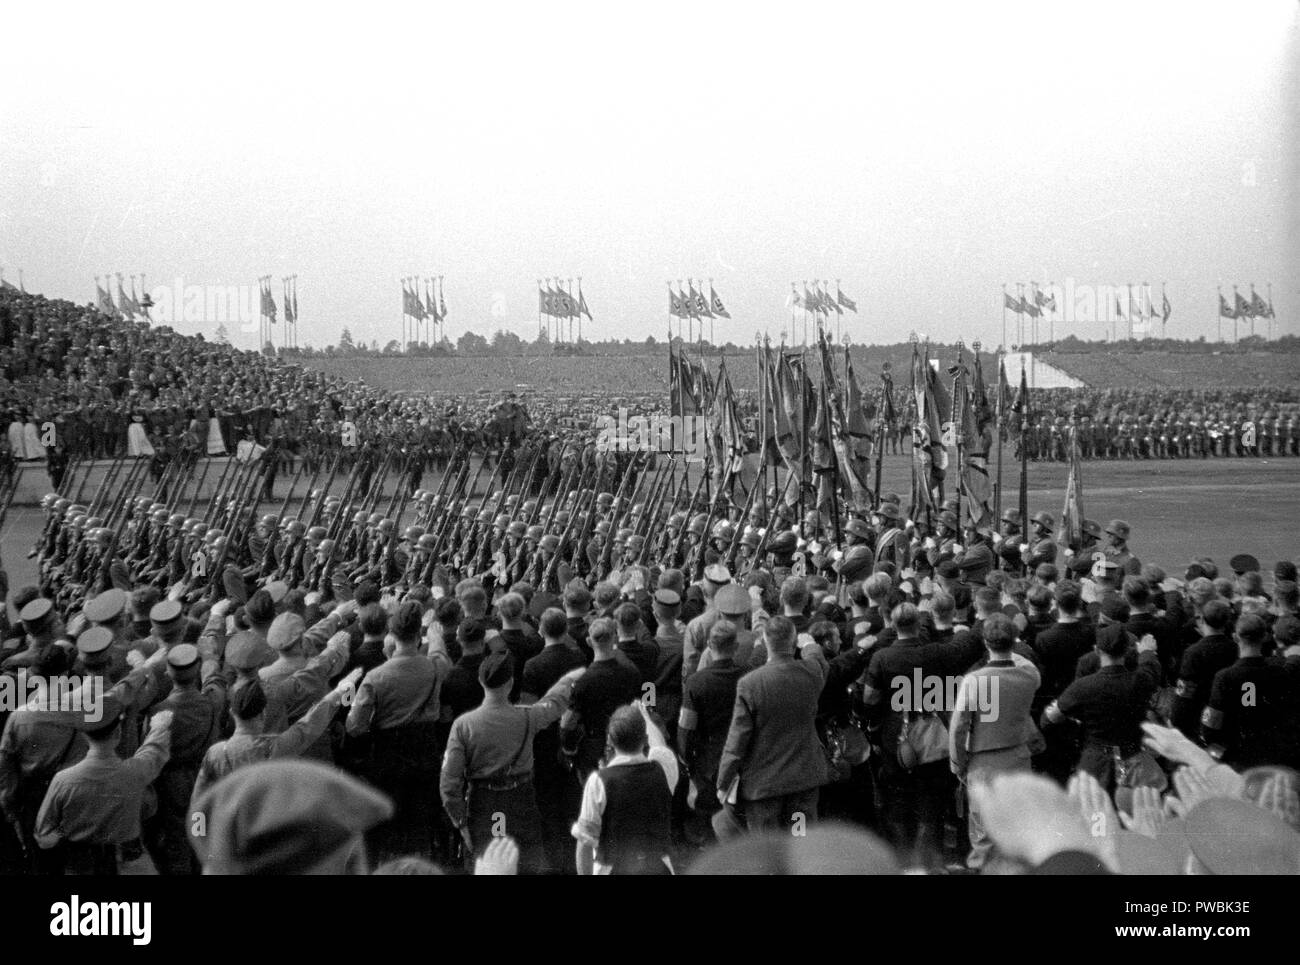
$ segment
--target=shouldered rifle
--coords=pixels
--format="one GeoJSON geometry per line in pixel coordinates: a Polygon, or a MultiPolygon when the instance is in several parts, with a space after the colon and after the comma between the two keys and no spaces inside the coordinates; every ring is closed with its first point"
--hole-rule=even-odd
{"type": "Polygon", "coordinates": [[[732,539],[726,553],[725,564],[729,572],[734,572],[735,564],[743,538],[746,522],[753,507],[758,491],[762,489],[762,476],[760,472],[751,487],[741,514],[741,518],[736,524],[732,539]]]}

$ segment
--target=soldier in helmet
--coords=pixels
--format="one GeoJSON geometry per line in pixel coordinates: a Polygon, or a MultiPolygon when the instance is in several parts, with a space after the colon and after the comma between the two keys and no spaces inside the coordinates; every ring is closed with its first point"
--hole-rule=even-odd
{"type": "Polygon", "coordinates": [[[1003,512],[998,533],[994,537],[992,541],[996,548],[998,559],[998,568],[1014,573],[1023,572],[1024,564],[1020,550],[1022,531],[1022,519],[1018,509],[1008,508],[1003,512]]]}

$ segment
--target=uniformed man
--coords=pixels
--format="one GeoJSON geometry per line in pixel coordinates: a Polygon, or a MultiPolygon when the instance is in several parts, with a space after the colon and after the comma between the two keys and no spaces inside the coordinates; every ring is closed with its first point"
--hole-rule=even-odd
{"type": "Polygon", "coordinates": [[[120,873],[149,873],[153,868],[141,841],[141,821],[146,790],[160,774],[169,757],[171,713],[163,710],[152,718],[148,735],[137,751],[125,761],[116,755],[122,721],[120,707],[106,707],[103,719],[94,722],[82,721],[89,748],[82,761],[54,775],[37,817],[34,836],[41,849],[61,848],[66,874],[116,875],[120,873]]]}
{"type": "Polygon", "coordinates": [[[1128,547],[1128,541],[1131,531],[1129,524],[1121,519],[1110,520],[1106,528],[1107,544],[1104,551],[1107,557],[1114,561],[1123,575],[1141,575],[1141,562],[1131,552],[1128,547]]]}
{"type": "Polygon", "coordinates": [[[508,698],[515,672],[513,659],[507,651],[488,655],[478,669],[485,696],[481,707],[459,717],[453,724],[441,770],[440,786],[442,801],[453,826],[460,831],[470,852],[480,856],[498,828],[504,828],[520,847],[520,872],[534,873],[546,870],[540,819],[533,782],[533,736],[561,717],[568,707],[574,684],[586,671],[578,667],[568,672],[537,702],[525,707],[510,705],[508,698]]]}

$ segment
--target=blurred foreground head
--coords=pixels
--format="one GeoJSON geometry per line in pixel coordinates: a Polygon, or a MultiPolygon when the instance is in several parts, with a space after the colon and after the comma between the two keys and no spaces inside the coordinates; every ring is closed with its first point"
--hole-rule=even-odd
{"type": "Polygon", "coordinates": [[[901,872],[891,849],[874,835],[848,826],[834,823],[824,823],[808,829],[803,836],[784,831],[742,836],[707,850],[686,872],[693,875],[893,875],[901,872]]]}
{"type": "Polygon", "coordinates": [[[392,816],[393,806],[390,799],[339,770],[306,760],[266,761],[240,768],[221,780],[195,802],[190,822],[193,843],[207,874],[250,875],[275,874],[368,874],[363,838],[364,833],[392,816]]]}

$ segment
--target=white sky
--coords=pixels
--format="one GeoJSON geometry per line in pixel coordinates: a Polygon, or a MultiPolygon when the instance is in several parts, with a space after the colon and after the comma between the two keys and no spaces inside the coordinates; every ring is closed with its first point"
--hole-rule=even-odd
{"type": "MultiPolygon", "coordinates": [[[[95,274],[146,272],[148,284],[251,285],[262,275],[299,275],[300,343],[328,344],[348,325],[356,337],[383,342],[400,334],[400,276],[444,274],[450,336],[505,327],[533,338],[538,277],[580,275],[595,318],[585,335],[641,338],[666,332],[666,279],[711,277],[735,320],[718,324],[717,341],[781,329],[791,280],[839,278],[863,311],[848,326],[856,342],[898,341],[914,328],[943,340],[1000,337],[1002,283],[1074,280],[1075,286],[1139,282],[1168,283],[1171,334],[1215,336],[1215,286],[1271,282],[1282,330],[1299,331],[1300,34],[1294,0],[1239,3],[907,4],[904,13],[814,0],[794,5],[456,3],[454,11],[413,5],[305,6],[290,15],[267,4],[204,6],[116,4],[69,12],[29,3],[6,12],[0,74],[0,265],[11,282],[22,267],[28,289],[89,301],[95,274]]],[[[1058,328],[1099,338],[1103,324],[1058,328]]]]}

